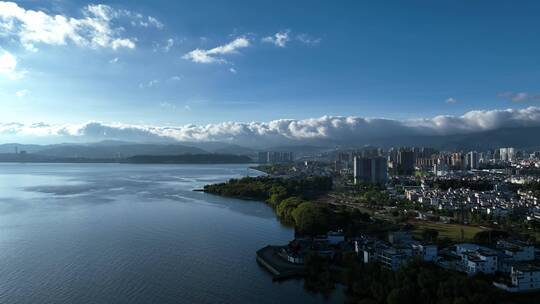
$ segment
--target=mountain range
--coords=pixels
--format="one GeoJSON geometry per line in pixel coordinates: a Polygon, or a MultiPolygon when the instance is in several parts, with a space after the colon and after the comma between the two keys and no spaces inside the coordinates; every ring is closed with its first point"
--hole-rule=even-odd
{"type": "Polygon", "coordinates": [[[431,147],[441,150],[476,150],[481,151],[508,146],[526,150],[535,150],[540,149],[540,127],[528,127],[526,128],[511,128],[473,133],[435,136],[427,136],[419,135],[394,137],[385,137],[366,139],[360,142],[336,142],[331,139],[298,143],[261,149],[220,142],[182,142],[171,144],[141,143],[118,141],[103,141],[94,143],[76,144],[69,143],[48,145],[34,145],[10,143],[6,144],[0,144],[0,154],[13,153],[17,150],[53,158],[84,158],[93,159],[116,158],[127,158],[139,155],[156,155],[154,156],[193,154],[222,154],[245,155],[255,159],[258,151],[291,151],[298,155],[308,155],[337,148],[360,148],[367,145],[385,148],[404,146],[418,146],[431,147]]]}

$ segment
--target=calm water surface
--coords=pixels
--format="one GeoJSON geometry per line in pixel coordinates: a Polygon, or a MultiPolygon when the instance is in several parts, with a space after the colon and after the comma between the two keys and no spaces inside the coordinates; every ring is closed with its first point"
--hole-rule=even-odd
{"type": "Polygon", "coordinates": [[[337,292],[328,298],[304,292],[301,281],[295,280],[273,284],[270,275],[255,262],[255,250],[269,244],[287,243],[293,236],[291,229],[281,226],[268,206],[262,203],[229,199],[191,191],[204,185],[246,175],[249,169],[241,165],[171,165],[69,164],[0,164],[0,303],[316,303],[343,302],[342,295],[337,292]]]}

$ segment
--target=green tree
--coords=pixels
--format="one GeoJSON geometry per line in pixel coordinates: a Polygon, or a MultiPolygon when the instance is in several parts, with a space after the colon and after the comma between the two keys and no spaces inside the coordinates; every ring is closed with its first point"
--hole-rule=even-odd
{"type": "Polygon", "coordinates": [[[304,202],[301,198],[297,197],[292,197],[282,200],[276,208],[276,212],[279,217],[284,220],[289,221],[293,220],[292,216],[292,212],[301,204],[304,202]]]}
{"type": "Polygon", "coordinates": [[[296,228],[302,232],[310,234],[318,234],[322,233],[327,232],[328,228],[329,219],[328,218],[328,211],[326,207],[310,202],[303,202],[296,208],[292,212],[292,216],[294,220],[296,228]]]}
{"type": "Polygon", "coordinates": [[[275,206],[277,205],[283,200],[287,197],[287,190],[284,186],[280,185],[273,185],[269,191],[270,197],[268,201],[273,205],[275,206]]]}
{"type": "Polygon", "coordinates": [[[427,228],[422,231],[422,236],[424,241],[429,242],[436,242],[439,233],[438,231],[434,229],[427,228]]]}

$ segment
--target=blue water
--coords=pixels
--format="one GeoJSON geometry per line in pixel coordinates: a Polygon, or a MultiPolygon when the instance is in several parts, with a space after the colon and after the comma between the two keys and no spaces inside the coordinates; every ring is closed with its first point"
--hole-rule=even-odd
{"type": "Polygon", "coordinates": [[[255,262],[255,251],[268,244],[287,243],[293,236],[291,229],[280,225],[270,208],[263,203],[229,199],[192,191],[206,184],[224,181],[230,178],[258,174],[242,165],[134,165],[112,164],[0,164],[0,303],[317,303],[342,302],[342,294],[337,292],[329,298],[304,292],[300,279],[274,284],[269,274],[255,262]]]}

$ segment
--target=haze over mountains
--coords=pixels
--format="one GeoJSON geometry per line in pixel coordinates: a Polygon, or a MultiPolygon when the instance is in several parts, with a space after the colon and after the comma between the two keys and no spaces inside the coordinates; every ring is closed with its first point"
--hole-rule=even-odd
{"type": "Polygon", "coordinates": [[[169,155],[196,154],[227,154],[246,155],[254,158],[257,152],[266,150],[279,151],[291,151],[300,155],[309,154],[332,149],[338,146],[342,148],[360,148],[368,145],[386,148],[401,146],[428,146],[443,150],[481,150],[492,149],[505,146],[512,146],[520,149],[533,150],[540,148],[540,127],[526,127],[524,128],[508,128],[464,134],[442,135],[435,136],[427,135],[395,136],[379,137],[355,141],[333,140],[329,139],[291,142],[285,145],[254,148],[220,142],[189,142],[167,143],[147,143],[120,141],[103,141],[92,143],[70,143],[47,145],[17,144],[13,143],[0,145],[0,154],[13,153],[17,150],[53,158],[86,158],[90,159],[119,158],[127,158],[139,155],[154,155],[158,156],[169,155]]]}

